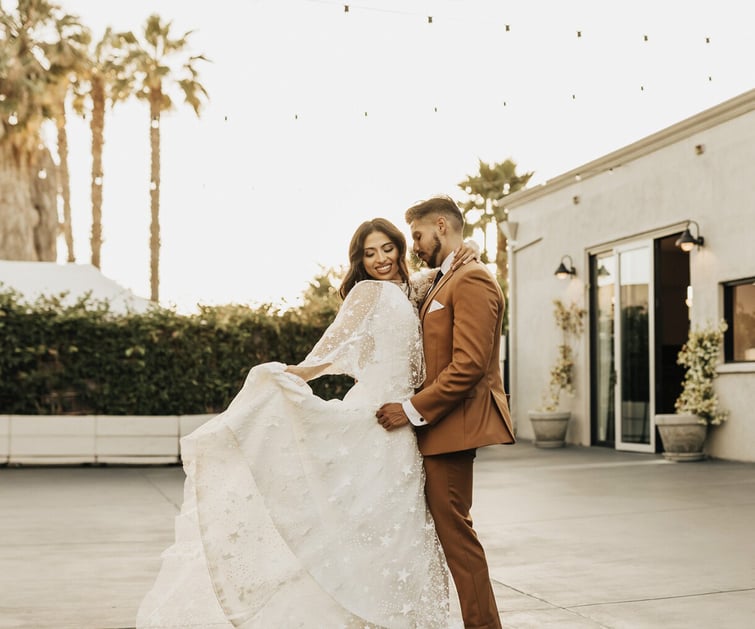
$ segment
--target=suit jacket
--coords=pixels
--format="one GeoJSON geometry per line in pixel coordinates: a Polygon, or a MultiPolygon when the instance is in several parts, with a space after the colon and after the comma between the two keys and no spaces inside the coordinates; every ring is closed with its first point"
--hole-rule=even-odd
{"type": "Polygon", "coordinates": [[[500,339],[504,306],[504,299],[498,283],[485,266],[475,261],[447,273],[428,294],[420,310],[426,366],[426,380],[410,401],[429,425],[416,428],[419,449],[423,456],[460,451],[498,443],[515,443],[514,435],[500,369],[500,339]]]}

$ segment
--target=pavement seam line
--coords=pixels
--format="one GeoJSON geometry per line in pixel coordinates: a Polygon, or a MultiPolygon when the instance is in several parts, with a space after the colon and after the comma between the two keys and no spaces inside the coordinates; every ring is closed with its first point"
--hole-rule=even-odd
{"type": "MultiPolygon", "coordinates": [[[[579,613],[576,609],[552,603],[542,598],[523,591],[500,581],[496,579],[491,578],[491,581],[530,599],[539,601],[547,606],[547,609],[557,609],[563,611],[592,623],[597,627],[604,629],[610,629],[609,625],[604,625],[591,618],[579,613]]],[[[505,610],[501,613],[507,613],[505,610]]]]}
{"type": "Polygon", "coordinates": [[[652,597],[633,599],[608,601],[596,603],[587,603],[574,605],[572,608],[594,607],[598,606],[623,604],[632,603],[670,600],[701,597],[702,596],[713,596],[723,594],[745,592],[755,592],[755,588],[736,588],[738,589],[721,590],[691,594],[685,594],[672,596],[652,597]]]}

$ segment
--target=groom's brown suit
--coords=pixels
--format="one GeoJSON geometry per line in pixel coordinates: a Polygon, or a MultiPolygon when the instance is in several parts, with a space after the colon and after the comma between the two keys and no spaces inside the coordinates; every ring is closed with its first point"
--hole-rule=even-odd
{"type": "Polygon", "coordinates": [[[416,429],[418,444],[425,461],[427,501],[457,589],[466,627],[498,628],[500,623],[490,581],[484,551],[473,528],[469,512],[472,504],[472,464],[477,447],[515,441],[500,369],[499,358],[504,299],[495,278],[481,263],[471,262],[443,276],[426,298],[420,310],[426,363],[426,383],[411,399],[412,405],[429,424],[416,429]]]}

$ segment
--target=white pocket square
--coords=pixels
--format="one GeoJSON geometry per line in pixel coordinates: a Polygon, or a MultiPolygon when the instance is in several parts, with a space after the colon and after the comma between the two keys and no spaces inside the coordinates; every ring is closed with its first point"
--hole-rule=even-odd
{"type": "Polygon", "coordinates": [[[444,305],[437,301],[438,300],[433,299],[428,309],[428,313],[430,313],[444,308],[444,305]]]}

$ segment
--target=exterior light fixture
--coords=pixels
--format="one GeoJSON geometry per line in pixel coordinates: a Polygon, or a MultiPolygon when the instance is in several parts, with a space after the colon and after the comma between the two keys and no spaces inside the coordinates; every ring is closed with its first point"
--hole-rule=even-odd
{"type": "Polygon", "coordinates": [[[704,239],[700,234],[699,226],[697,222],[693,220],[689,220],[682,235],[676,240],[675,245],[680,247],[685,252],[690,252],[695,245],[699,248],[704,245],[704,239]],[[690,231],[690,224],[694,224],[696,228],[697,237],[693,236],[690,231]]]}
{"type": "Polygon", "coordinates": [[[568,255],[564,255],[561,260],[559,265],[555,272],[556,277],[560,279],[567,279],[576,276],[576,269],[574,268],[572,258],[568,255]],[[568,260],[568,266],[564,263],[567,258],[568,260]]]}

